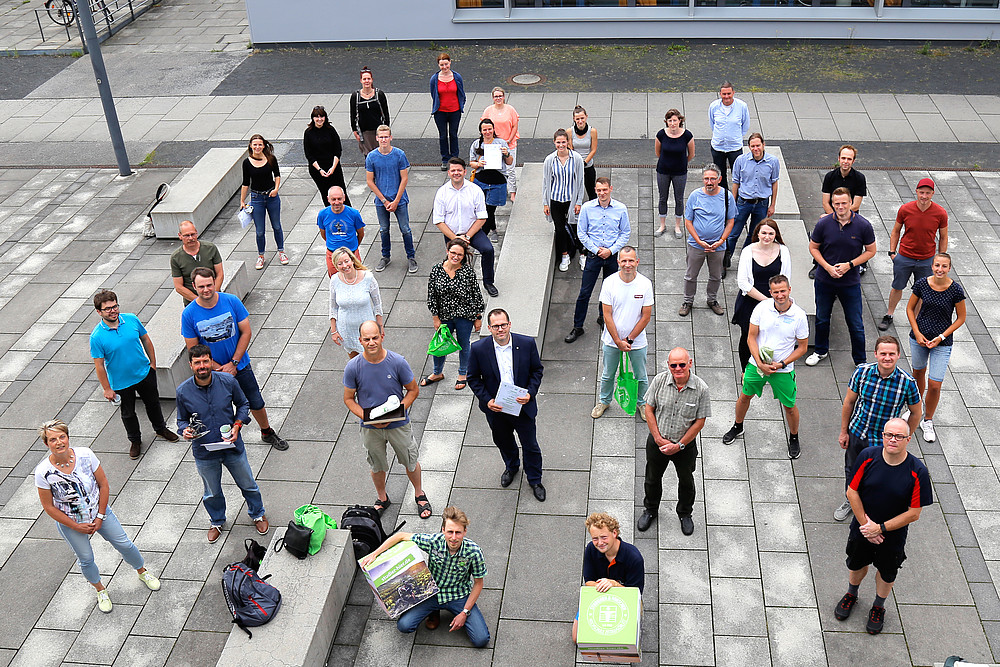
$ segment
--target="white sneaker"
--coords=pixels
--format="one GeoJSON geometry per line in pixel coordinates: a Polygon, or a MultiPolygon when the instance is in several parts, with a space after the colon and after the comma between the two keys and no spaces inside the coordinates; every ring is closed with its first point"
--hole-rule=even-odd
{"type": "Polygon", "coordinates": [[[571,262],[569,255],[562,255],[562,257],[558,267],[560,272],[567,272],[571,262]]]}
{"type": "MultiPolygon", "coordinates": [[[[908,421],[909,418],[911,414],[910,410],[907,408],[903,408],[903,409],[899,417],[899,418],[905,420],[903,421],[908,421]]],[[[922,423],[919,425],[922,426],[922,423]]]]}
{"type": "Polygon", "coordinates": [[[933,424],[931,420],[921,420],[919,426],[922,432],[923,438],[926,442],[933,442],[936,440],[936,436],[933,424]]]}
{"type": "Polygon", "coordinates": [[[255,270],[262,270],[265,265],[265,259],[263,255],[259,255],[257,260],[255,264],[255,270]]]}
{"type": "Polygon", "coordinates": [[[584,270],[586,266],[586,255],[585,255],[581,253],[579,256],[579,260],[580,270],[584,270]]]}
{"type": "Polygon", "coordinates": [[[278,254],[279,260],[282,265],[286,265],[290,262],[288,255],[283,251],[279,251],[278,254]]]}
{"type": "Polygon", "coordinates": [[[844,501],[843,504],[836,509],[833,514],[835,521],[844,521],[847,517],[851,515],[852,511],[850,503],[848,501],[844,501]]]}
{"type": "Polygon", "coordinates": [[[805,362],[807,366],[814,366],[827,357],[828,353],[823,354],[819,354],[814,352],[806,358],[805,362]]]}
{"type": "Polygon", "coordinates": [[[158,578],[153,575],[147,570],[138,574],[138,576],[143,583],[152,591],[156,591],[160,589],[160,582],[158,578]]]}
{"type": "Polygon", "coordinates": [[[113,606],[106,589],[97,592],[98,607],[101,612],[106,613],[111,613],[113,606]]]}

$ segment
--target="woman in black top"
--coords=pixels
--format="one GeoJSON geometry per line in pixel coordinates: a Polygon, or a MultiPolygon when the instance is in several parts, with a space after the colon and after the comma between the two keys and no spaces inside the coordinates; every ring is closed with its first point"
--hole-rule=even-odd
{"type": "Polygon", "coordinates": [[[312,118],[304,133],[303,147],[310,174],[318,188],[325,206],[330,204],[327,198],[330,187],[339,186],[344,189],[346,206],[351,205],[341,164],[342,144],[336,129],[330,124],[324,107],[316,106],[311,113],[312,118]]]}
{"type": "MultiPolygon", "coordinates": [[[[445,261],[433,266],[429,275],[427,304],[436,329],[445,324],[454,333],[461,347],[459,354],[459,367],[455,390],[465,389],[470,349],[471,332],[480,328],[482,315],[485,305],[469,255],[469,246],[463,239],[453,238],[447,242],[447,255],[445,261]]],[[[427,386],[444,379],[443,373],[446,356],[434,356],[433,373],[421,379],[420,386],[427,386]]]]}
{"type": "Polygon", "coordinates": [[[665,231],[669,189],[672,184],[674,191],[675,213],[675,227],[674,234],[677,239],[682,237],[682,219],[685,204],[684,193],[687,177],[688,162],[694,157],[695,145],[692,133],[684,127],[684,116],[676,109],[668,109],[664,119],[667,128],[659,130],[654,139],[654,152],[658,159],[656,169],[659,198],[658,204],[659,226],[653,235],[659,238],[665,231]]]}
{"type": "Polygon", "coordinates": [[[283,248],[284,239],[280,221],[280,199],[278,195],[281,179],[279,167],[273,153],[273,145],[259,134],[251,136],[248,148],[249,154],[242,164],[243,180],[240,196],[240,208],[245,207],[249,203],[252,207],[252,217],[255,225],[257,249],[259,256],[255,266],[257,270],[263,269],[265,262],[264,256],[266,239],[265,214],[269,217],[278,251],[280,264],[289,264],[289,259],[283,248]],[[247,196],[249,192],[250,197],[248,202],[247,196]]]}
{"type": "Polygon", "coordinates": [[[353,132],[362,154],[366,156],[371,151],[377,148],[376,130],[381,125],[390,125],[390,119],[386,96],[381,90],[373,87],[373,74],[367,66],[361,69],[360,78],[362,88],[352,93],[350,100],[350,115],[353,132]]]}
{"type": "Polygon", "coordinates": [[[469,164],[474,170],[473,182],[483,189],[487,211],[487,219],[481,228],[494,244],[498,242],[495,212],[497,207],[505,205],[507,201],[507,174],[509,169],[513,169],[513,157],[505,140],[495,136],[495,129],[493,121],[487,117],[479,122],[480,137],[470,146],[469,164]],[[501,157],[501,169],[485,169],[485,145],[499,144],[501,157]]]}

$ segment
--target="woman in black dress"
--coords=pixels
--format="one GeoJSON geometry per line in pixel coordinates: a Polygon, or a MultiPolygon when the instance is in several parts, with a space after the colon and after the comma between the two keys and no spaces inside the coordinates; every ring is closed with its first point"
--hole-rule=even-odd
{"type": "Polygon", "coordinates": [[[770,278],[779,274],[789,276],[791,269],[790,253],[784,244],[777,224],[772,218],[766,218],[757,224],[751,237],[752,243],[741,251],[737,279],[739,290],[731,322],[740,327],[741,332],[739,344],[740,370],[744,370],[751,356],[747,341],[751,315],[754,309],[760,302],[770,298],[769,283],[770,278]]]}
{"type": "Polygon", "coordinates": [[[330,186],[339,186],[344,189],[346,206],[351,205],[341,164],[342,144],[338,132],[329,122],[324,106],[317,106],[312,110],[311,121],[304,132],[303,147],[310,174],[318,188],[325,206],[330,205],[327,197],[330,186]]]}

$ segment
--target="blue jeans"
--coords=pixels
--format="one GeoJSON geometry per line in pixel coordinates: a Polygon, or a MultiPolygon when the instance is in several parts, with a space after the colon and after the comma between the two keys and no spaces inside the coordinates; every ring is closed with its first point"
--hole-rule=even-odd
{"type": "MultiPolygon", "coordinates": [[[[468,597],[455,599],[445,603],[438,603],[438,596],[435,595],[403,613],[397,621],[397,627],[400,632],[407,633],[414,633],[420,625],[432,612],[445,609],[456,615],[464,609],[468,597]]],[[[490,634],[485,621],[477,605],[474,604],[466,620],[464,628],[472,644],[477,648],[484,648],[489,644],[490,634]]]]}
{"type": "MultiPolygon", "coordinates": [[[[622,352],[615,346],[603,345],[603,370],[600,389],[600,402],[606,405],[611,405],[616,377],[621,359],[622,352]]],[[[638,392],[637,409],[642,409],[645,403],[644,398],[648,385],[648,380],[646,369],[647,346],[639,349],[633,349],[627,353],[632,371],[638,382],[638,392]]]]}
{"type": "Polygon", "coordinates": [[[604,279],[618,271],[617,255],[613,253],[604,259],[594,255],[588,255],[584,268],[580,292],[576,304],[574,316],[574,328],[583,328],[586,318],[592,293],[597,282],[598,277],[602,272],[604,279]]]}
{"type": "Polygon", "coordinates": [[[495,250],[492,243],[486,234],[480,229],[470,240],[470,244],[481,255],[481,268],[483,284],[493,284],[495,277],[495,250]]]}
{"type": "MultiPolygon", "coordinates": [[[[454,333],[461,347],[459,354],[459,375],[466,375],[468,367],[468,363],[470,355],[470,338],[474,323],[473,321],[463,318],[454,318],[456,319],[442,320],[442,324],[447,325],[450,330],[454,333]]],[[[447,356],[435,356],[433,362],[433,371],[435,375],[442,374],[447,356]]]]}
{"type": "Polygon", "coordinates": [[[442,162],[447,162],[450,158],[459,156],[458,130],[461,117],[461,111],[447,112],[438,111],[433,114],[439,134],[439,143],[442,162]]]}
{"type": "Polygon", "coordinates": [[[911,357],[911,368],[915,371],[928,369],[927,375],[932,382],[943,382],[948,366],[953,346],[938,345],[929,349],[918,344],[915,339],[909,338],[911,357]]]}
{"type": "MultiPolygon", "coordinates": [[[[407,204],[399,203],[395,211],[396,219],[403,238],[404,247],[407,257],[411,259],[415,257],[415,249],[413,243],[412,234],[409,224],[408,209],[407,204]]],[[[390,212],[383,207],[376,205],[375,209],[379,223],[381,242],[381,255],[388,259],[391,255],[390,224],[390,212]]]]}
{"type": "MultiPolygon", "coordinates": [[[[144,560],[138,549],[129,539],[113,511],[108,507],[106,511],[106,516],[97,532],[119,552],[127,563],[136,570],[144,568],[144,560]]],[[[74,551],[83,574],[89,583],[94,584],[101,582],[99,569],[95,562],[93,550],[90,541],[91,536],[81,533],[61,524],[57,523],[57,530],[74,551]]]]}
{"type": "Polygon", "coordinates": [[[814,279],[816,309],[814,345],[816,354],[827,354],[829,350],[830,325],[833,303],[836,298],[840,300],[850,334],[853,360],[855,364],[865,363],[866,359],[866,348],[863,318],[863,306],[861,285],[840,286],[814,279]]]}
{"type": "Polygon", "coordinates": [[[226,449],[221,458],[195,459],[197,469],[204,486],[203,503],[213,525],[222,527],[226,520],[226,505],[221,482],[221,470],[223,465],[228,469],[234,481],[240,489],[248,507],[248,514],[252,520],[263,516],[265,512],[260,491],[254,477],[245,453],[232,449],[226,449]]]}
{"type": "Polygon", "coordinates": [[[766,217],[769,201],[766,197],[753,203],[737,198],[737,208],[734,221],[734,226],[726,241],[726,255],[732,256],[745,226],[747,227],[747,236],[743,244],[744,248],[748,245],[754,226],[766,217]],[[749,218],[751,225],[746,225],[749,218]]]}
{"type": "Polygon", "coordinates": [[[265,213],[269,217],[278,251],[283,251],[283,233],[280,221],[280,196],[271,197],[266,194],[261,194],[251,191],[250,203],[253,207],[252,216],[255,226],[257,249],[259,254],[263,254],[265,250],[266,233],[265,222],[265,213]]]}

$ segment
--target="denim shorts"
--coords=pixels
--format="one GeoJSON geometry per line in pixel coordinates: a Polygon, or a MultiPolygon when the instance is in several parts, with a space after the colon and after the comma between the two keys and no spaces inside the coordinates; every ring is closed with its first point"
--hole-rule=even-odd
{"type": "Polygon", "coordinates": [[[946,373],[953,346],[940,345],[929,349],[918,344],[915,339],[910,338],[910,354],[911,368],[918,371],[928,367],[928,376],[930,380],[937,382],[943,382],[946,373]]]}
{"type": "Polygon", "coordinates": [[[265,405],[257,380],[250,364],[248,364],[242,369],[237,371],[235,377],[247,399],[251,410],[256,410],[263,409],[265,405]]]}
{"type": "Polygon", "coordinates": [[[893,257],[893,279],[890,287],[895,290],[903,290],[907,285],[912,275],[914,283],[921,278],[932,276],[932,269],[933,257],[925,259],[913,259],[898,253],[893,257]]]}

